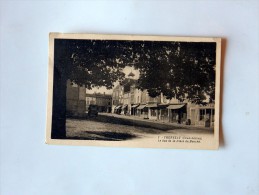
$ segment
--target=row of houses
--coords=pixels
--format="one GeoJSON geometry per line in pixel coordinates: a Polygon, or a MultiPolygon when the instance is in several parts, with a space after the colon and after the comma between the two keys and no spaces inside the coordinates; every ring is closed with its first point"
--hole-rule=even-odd
{"type": "Polygon", "coordinates": [[[98,107],[98,112],[104,112],[111,113],[112,107],[112,103],[111,105],[112,100],[112,96],[104,93],[94,93],[92,94],[86,93],[86,111],[88,111],[89,106],[92,105],[97,105],[98,107]]]}
{"type": "Polygon", "coordinates": [[[112,95],[96,93],[92,94],[87,94],[84,86],[81,87],[68,81],[67,84],[66,105],[67,111],[67,115],[72,116],[85,116],[85,114],[88,110],[90,104],[98,105],[99,112],[104,112],[128,115],[151,120],[156,120],[166,122],[199,126],[213,127],[214,123],[214,117],[215,113],[214,108],[214,104],[208,104],[205,106],[194,104],[187,101],[181,102],[174,98],[170,100],[166,99],[162,94],[155,98],[149,97],[147,90],[140,91],[137,87],[137,81],[130,78],[128,78],[114,88],[112,95]]]}
{"type": "Polygon", "coordinates": [[[112,94],[112,112],[118,114],[130,115],[140,117],[146,119],[174,123],[190,125],[210,127],[214,126],[214,104],[208,104],[205,106],[198,105],[187,101],[181,102],[174,98],[169,100],[161,94],[157,97],[153,98],[149,96],[147,90],[141,90],[137,88],[137,81],[131,78],[127,78],[120,84],[115,87],[112,94]]]}

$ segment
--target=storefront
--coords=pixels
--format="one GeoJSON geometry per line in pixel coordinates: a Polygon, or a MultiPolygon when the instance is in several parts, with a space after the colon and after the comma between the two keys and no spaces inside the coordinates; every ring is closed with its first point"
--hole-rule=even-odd
{"type": "Polygon", "coordinates": [[[190,110],[190,114],[191,124],[198,126],[211,127],[215,126],[214,125],[214,120],[215,112],[214,105],[209,105],[207,106],[203,106],[191,107],[190,110]]]}
{"type": "Polygon", "coordinates": [[[137,115],[137,107],[140,105],[138,104],[133,104],[131,107],[131,115],[137,115]]]}
{"type": "Polygon", "coordinates": [[[122,109],[121,110],[122,106],[118,105],[120,106],[116,106],[114,109],[114,113],[119,114],[121,113],[122,109]]]}
{"type": "Polygon", "coordinates": [[[137,108],[137,114],[139,117],[148,118],[148,108],[146,107],[146,103],[145,105],[139,105],[137,108]]]}
{"type": "Polygon", "coordinates": [[[158,107],[159,107],[158,114],[159,112],[158,116],[158,120],[162,121],[163,122],[168,122],[169,120],[169,110],[166,108],[170,105],[168,104],[159,104],[158,107]]]}
{"type": "Polygon", "coordinates": [[[157,104],[156,103],[154,104],[149,104],[146,106],[148,109],[148,118],[152,120],[158,120],[158,111],[159,109],[157,104]]]}
{"type": "Polygon", "coordinates": [[[126,104],[122,106],[121,111],[122,109],[122,114],[127,115],[128,111],[128,105],[126,104]]]}
{"type": "Polygon", "coordinates": [[[187,118],[187,109],[186,104],[172,104],[167,107],[169,116],[169,122],[181,124],[185,122],[186,122],[187,118]]]}

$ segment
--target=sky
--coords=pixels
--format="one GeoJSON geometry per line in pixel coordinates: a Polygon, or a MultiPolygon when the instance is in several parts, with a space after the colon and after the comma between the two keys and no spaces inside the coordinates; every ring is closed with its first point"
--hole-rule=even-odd
{"type": "MultiPolygon", "coordinates": [[[[98,93],[112,94],[113,89],[111,89],[109,90],[104,87],[101,87],[99,88],[96,87],[90,90],[86,89],[86,93],[91,93],[89,94],[98,93]]],[[[130,78],[137,79],[139,78],[139,71],[134,69],[135,68],[127,66],[123,69],[123,73],[124,72],[126,76],[124,77],[129,78],[128,76],[131,71],[134,75],[135,73],[135,76],[130,78]]],[[[117,86],[120,83],[116,82],[115,81],[114,86],[113,88],[117,86]]]]}

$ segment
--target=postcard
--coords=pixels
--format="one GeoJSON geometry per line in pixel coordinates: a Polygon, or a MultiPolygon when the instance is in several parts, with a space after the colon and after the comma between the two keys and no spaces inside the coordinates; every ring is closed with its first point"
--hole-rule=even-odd
{"type": "Polygon", "coordinates": [[[219,144],[220,82],[221,38],[158,36],[83,34],[50,33],[49,38],[48,94],[46,144],[122,147],[194,149],[218,149],[219,144]]]}

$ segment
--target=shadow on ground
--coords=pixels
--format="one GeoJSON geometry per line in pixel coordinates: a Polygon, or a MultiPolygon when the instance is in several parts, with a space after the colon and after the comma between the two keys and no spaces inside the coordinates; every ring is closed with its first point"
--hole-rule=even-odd
{"type": "Polygon", "coordinates": [[[163,130],[163,131],[175,129],[180,129],[183,127],[174,127],[171,125],[161,124],[153,123],[149,121],[134,120],[134,118],[130,119],[121,118],[112,116],[97,115],[99,116],[95,118],[89,118],[86,120],[92,121],[105,123],[116,124],[121,125],[134,127],[134,126],[138,127],[151,128],[159,130],[163,130]]]}
{"type": "Polygon", "coordinates": [[[138,120],[133,119],[135,118],[129,119],[121,118],[112,116],[98,115],[98,117],[94,118],[87,118],[88,121],[92,121],[106,123],[115,124],[132,126],[157,129],[158,130],[165,131],[177,129],[177,130],[181,129],[192,130],[206,130],[212,132],[213,132],[213,128],[198,127],[187,125],[180,124],[164,123],[155,123],[151,121],[147,120],[148,121],[138,120]]]}
{"type": "Polygon", "coordinates": [[[81,135],[68,137],[65,139],[69,139],[86,140],[95,140],[112,141],[120,141],[129,140],[135,138],[139,137],[138,136],[127,133],[108,132],[98,132],[88,131],[84,131],[79,134],[81,135]]]}

